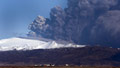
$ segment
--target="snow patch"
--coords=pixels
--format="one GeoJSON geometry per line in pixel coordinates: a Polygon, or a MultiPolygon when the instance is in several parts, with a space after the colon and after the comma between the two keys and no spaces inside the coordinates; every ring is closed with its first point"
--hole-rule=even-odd
{"type": "Polygon", "coordinates": [[[50,49],[57,48],[70,47],[85,47],[85,45],[76,45],[69,43],[71,44],[61,44],[54,41],[50,41],[36,40],[31,39],[17,38],[8,38],[10,39],[6,39],[0,40],[0,51],[4,51],[15,50],[27,50],[40,49],[50,49]]]}

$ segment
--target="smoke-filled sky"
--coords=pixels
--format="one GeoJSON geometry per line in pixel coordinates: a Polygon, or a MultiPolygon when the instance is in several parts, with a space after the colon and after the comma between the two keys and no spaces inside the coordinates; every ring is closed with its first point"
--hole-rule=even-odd
{"type": "Polygon", "coordinates": [[[49,17],[49,15],[50,9],[57,5],[58,5],[64,8],[65,6],[66,8],[66,4],[67,0],[0,0],[0,39],[5,38],[13,37],[17,36],[21,36],[25,35],[28,31],[28,25],[37,17],[35,16],[41,15],[39,16],[49,17]]]}
{"type": "Polygon", "coordinates": [[[89,45],[101,45],[105,46],[120,47],[120,0],[67,0],[68,2],[67,7],[64,9],[63,9],[60,7],[56,7],[52,8],[51,12],[50,13],[50,18],[45,20],[45,18],[41,17],[36,18],[32,24],[31,23],[30,28],[31,32],[29,32],[28,36],[37,36],[37,37],[41,36],[47,38],[49,38],[55,40],[64,40],[70,42],[72,42],[76,44],[89,45]]]}

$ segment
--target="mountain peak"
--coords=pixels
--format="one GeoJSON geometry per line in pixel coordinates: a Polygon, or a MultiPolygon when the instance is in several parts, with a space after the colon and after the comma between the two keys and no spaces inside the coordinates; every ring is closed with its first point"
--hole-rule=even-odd
{"type": "Polygon", "coordinates": [[[41,49],[50,49],[57,48],[72,47],[85,47],[85,45],[75,45],[70,43],[68,44],[58,43],[55,41],[51,41],[53,40],[46,41],[41,39],[41,40],[32,39],[20,38],[8,38],[10,39],[6,39],[0,40],[0,51],[4,51],[15,50],[26,50],[41,49]]]}

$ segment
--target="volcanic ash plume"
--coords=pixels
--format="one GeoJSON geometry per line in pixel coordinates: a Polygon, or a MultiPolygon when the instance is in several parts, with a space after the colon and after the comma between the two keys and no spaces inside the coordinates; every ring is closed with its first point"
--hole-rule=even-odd
{"type": "Polygon", "coordinates": [[[120,32],[120,1],[118,0],[68,0],[68,7],[64,9],[60,8],[62,7],[57,6],[51,9],[50,16],[50,18],[46,18],[39,16],[37,17],[29,27],[29,29],[32,31],[27,35],[31,36],[35,36],[37,37],[41,36],[46,38],[50,38],[56,40],[64,40],[70,42],[72,42],[78,44],[84,44],[95,45],[97,44],[102,45],[106,45],[116,47],[120,47],[120,42],[119,44],[120,38],[119,34],[120,32]]]}

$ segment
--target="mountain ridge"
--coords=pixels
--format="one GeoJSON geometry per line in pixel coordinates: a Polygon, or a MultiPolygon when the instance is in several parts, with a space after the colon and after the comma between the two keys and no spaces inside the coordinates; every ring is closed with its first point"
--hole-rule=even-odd
{"type": "Polygon", "coordinates": [[[32,65],[39,64],[37,65],[44,64],[48,64],[63,65],[67,64],[72,65],[80,65],[97,66],[120,66],[120,50],[116,48],[105,47],[97,46],[85,46],[87,47],[79,48],[73,48],[71,47],[67,48],[63,48],[47,49],[39,49],[33,50],[19,51],[15,50],[11,51],[5,51],[1,52],[0,50],[0,63],[3,63],[3,65],[14,65],[12,66],[18,65],[22,66],[23,65],[32,65]]]}
{"type": "Polygon", "coordinates": [[[42,39],[44,40],[40,39],[39,40],[37,39],[33,39],[19,38],[15,37],[17,38],[12,38],[0,40],[0,51],[16,50],[26,50],[41,49],[51,49],[65,47],[83,47],[86,45],[77,45],[70,43],[64,43],[66,44],[60,43],[55,42],[57,41],[42,39]]]}

